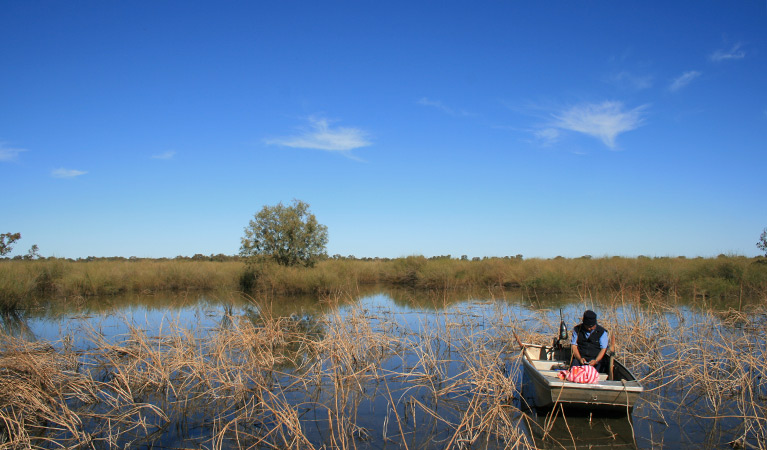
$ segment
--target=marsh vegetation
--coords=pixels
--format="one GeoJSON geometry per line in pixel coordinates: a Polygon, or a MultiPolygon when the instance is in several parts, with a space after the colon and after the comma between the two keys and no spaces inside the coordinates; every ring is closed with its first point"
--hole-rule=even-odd
{"type": "Polygon", "coordinates": [[[285,266],[264,260],[248,263],[236,257],[198,255],[191,259],[161,260],[129,259],[100,259],[75,261],[59,259],[33,260],[0,260],[0,305],[6,309],[25,308],[53,301],[69,301],[83,297],[119,295],[217,291],[244,292],[254,295],[330,295],[341,292],[357,292],[361,287],[379,285],[392,287],[397,286],[436,292],[467,290],[484,293],[491,289],[516,289],[531,299],[541,295],[564,294],[585,297],[654,298],[658,296],[695,299],[703,305],[718,302],[728,303],[767,297],[767,259],[725,256],[714,258],[590,258],[524,259],[517,257],[470,260],[445,257],[426,258],[421,256],[393,259],[358,259],[337,257],[321,261],[313,267],[285,266]]]}
{"type": "Polygon", "coordinates": [[[465,297],[444,291],[421,295],[410,289],[358,296],[347,290],[289,306],[288,300],[267,296],[181,303],[180,309],[149,306],[115,311],[81,308],[68,314],[5,316],[0,361],[2,448],[19,448],[159,446],[173,448],[515,448],[601,446],[620,448],[693,448],[731,445],[746,448],[767,448],[767,385],[765,381],[767,324],[763,302],[747,302],[740,310],[693,306],[659,297],[652,299],[615,295],[597,300],[575,296],[552,298],[493,295],[465,297]],[[568,410],[536,411],[526,394],[512,330],[528,342],[550,342],[563,307],[567,323],[574,325],[585,306],[600,311],[600,322],[619,337],[618,355],[648,388],[629,417],[580,416],[568,410]]]}

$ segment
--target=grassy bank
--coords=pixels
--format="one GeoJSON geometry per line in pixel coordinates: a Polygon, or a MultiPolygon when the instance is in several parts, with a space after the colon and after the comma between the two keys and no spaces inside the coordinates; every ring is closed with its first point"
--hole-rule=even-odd
{"type": "Polygon", "coordinates": [[[0,261],[0,303],[28,305],[43,300],[136,293],[199,291],[218,289],[236,289],[238,279],[244,267],[242,263],[221,263],[206,261],[167,261],[153,260],[131,261],[77,261],[55,260],[17,261],[0,261]]]}
{"type": "Polygon", "coordinates": [[[687,259],[681,258],[568,258],[540,259],[490,258],[474,261],[413,256],[389,260],[328,259],[311,268],[278,266],[273,264],[249,265],[241,261],[161,260],[114,261],[110,260],[74,261],[55,259],[28,261],[0,260],[0,303],[9,307],[29,305],[44,299],[117,294],[222,290],[232,290],[281,294],[322,294],[353,290],[361,285],[380,284],[434,290],[505,288],[518,288],[531,297],[543,294],[560,293],[587,296],[603,293],[637,297],[668,296],[720,300],[767,299],[767,262],[764,258],[728,257],[687,259]]]}

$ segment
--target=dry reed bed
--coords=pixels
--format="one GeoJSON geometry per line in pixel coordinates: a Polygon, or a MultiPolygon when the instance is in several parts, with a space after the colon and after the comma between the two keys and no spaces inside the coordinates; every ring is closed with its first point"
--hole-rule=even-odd
{"type": "MultiPolygon", "coordinates": [[[[72,349],[67,338],[51,344],[34,344],[3,335],[0,368],[0,418],[4,438],[0,448],[106,447],[145,444],[169,439],[179,446],[206,448],[366,448],[382,444],[407,448],[535,448],[528,427],[540,427],[520,404],[520,375],[512,329],[528,342],[548,342],[558,323],[555,315],[542,309],[523,319],[499,303],[463,309],[445,309],[426,318],[404,320],[387,310],[342,307],[336,297],[331,313],[320,318],[271,316],[269,307],[259,305],[247,314],[227,316],[216,329],[200,330],[172,323],[150,333],[128,322],[129,333],[116,341],[90,329],[90,351],[72,349]]],[[[661,447],[663,428],[684,421],[727,426],[727,438],[749,448],[767,448],[767,387],[764,381],[766,321],[762,312],[690,315],[660,304],[622,304],[616,299],[617,307],[583,304],[600,310],[601,322],[620,338],[619,355],[642,379],[649,389],[635,412],[635,422],[656,432],[639,443],[661,447]]],[[[544,436],[557,417],[553,417],[541,427],[544,436]]]]}
{"type": "Polygon", "coordinates": [[[657,301],[627,304],[616,300],[617,307],[604,318],[608,328],[620,337],[619,355],[642,380],[646,388],[640,408],[634,415],[635,420],[643,421],[646,438],[652,446],[662,446],[663,441],[653,441],[652,437],[671,430],[677,445],[685,442],[685,435],[704,436],[698,445],[717,447],[729,442],[735,448],[767,448],[767,313],[762,305],[747,312],[703,310],[689,310],[657,301]]]}
{"type": "Polygon", "coordinates": [[[149,443],[164,434],[171,434],[179,445],[213,448],[355,448],[383,440],[408,448],[435,446],[457,448],[476,442],[527,449],[530,444],[521,427],[521,417],[508,401],[515,395],[517,377],[507,377],[500,369],[507,349],[503,342],[478,326],[473,317],[454,314],[441,320],[455,328],[445,336],[433,329],[407,329],[386,312],[355,309],[344,314],[329,314],[318,323],[304,318],[270,316],[268,308],[259,308],[259,314],[232,316],[216,329],[201,331],[170,324],[150,334],[127,321],[128,333],[115,341],[90,328],[89,351],[77,352],[66,345],[66,341],[48,344],[43,351],[5,335],[2,365],[8,375],[1,416],[5,424],[5,441],[0,448],[33,447],[109,447],[149,443]],[[35,393],[13,396],[22,387],[35,393]],[[21,359],[26,368],[11,372],[21,359]],[[371,415],[372,407],[385,409],[371,415]]]}

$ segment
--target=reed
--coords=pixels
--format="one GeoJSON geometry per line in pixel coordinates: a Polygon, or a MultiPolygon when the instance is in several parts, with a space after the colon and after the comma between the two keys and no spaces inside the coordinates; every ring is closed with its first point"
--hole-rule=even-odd
{"type": "Polygon", "coordinates": [[[147,429],[147,421],[151,416],[164,421],[162,411],[154,405],[135,401],[119,383],[102,382],[95,380],[90,374],[79,370],[79,356],[70,349],[55,350],[50,343],[31,343],[20,341],[6,335],[2,337],[2,356],[0,360],[0,405],[0,426],[2,430],[1,448],[27,448],[92,445],[111,446],[147,429]]]}
{"type": "MultiPolygon", "coordinates": [[[[335,292],[322,297],[330,312],[314,317],[287,316],[277,313],[268,297],[261,297],[239,313],[228,310],[219,324],[211,328],[167,322],[160,329],[148,330],[126,320],[126,335],[109,337],[86,325],[88,343],[81,349],[72,349],[70,336],[55,342],[30,342],[0,334],[0,419],[4,437],[0,448],[33,448],[150,445],[162,437],[184,447],[233,448],[362,448],[375,441],[405,448],[440,448],[497,447],[525,449],[536,447],[531,427],[549,440],[553,424],[570,419],[558,412],[540,423],[526,407],[521,394],[521,372],[512,332],[531,342],[549,342],[559,315],[540,308],[523,317],[502,300],[469,304],[460,308],[437,308],[416,320],[385,309],[355,307],[352,294],[335,292]]],[[[584,295],[582,306],[598,309],[601,323],[619,338],[619,356],[649,389],[634,409],[634,423],[642,430],[640,446],[663,446],[665,429],[685,427],[692,433],[718,428],[722,433],[706,437],[705,446],[727,443],[752,448],[767,448],[767,389],[764,338],[767,334],[767,311],[757,306],[722,312],[706,308],[684,313],[664,296],[639,299],[617,295],[599,303],[584,295]]]]}
{"type": "Polygon", "coordinates": [[[105,296],[121,294],[149,294],[159,292],[176,292],[238,289],[237,280],[244,267],[244,263],[230,262],[156,260],[126,261],[72,261],[53,259],[28,261],[0,260],[0,304],[10,308],[32,306],[51,299],[60,300],[90,296],[105,296]]]}
{"type": "Polygon", "coordinates": [[[539,260],[493,259],[470,261],[410,257],[389,261],[365,261],[331,260],[322,262],[315,268],[288,268],[267,264],[248,268],[241,262],[182,261],[114,261],[72,262],[60,260],[32,261],[0,261],[0,299],[6,304],[27,304],[31,301],[53,297],[66,298],[81,296],[219,289],[238,289],[244,287],[275,294],[324,293],[353,290],[361,285],[385,283],[435,290],[494,287],[520,287],[530,296],[546,293],[617,292],[641,295],[665,294],[713,299],[764,296],[767,289],[767,266],[744,258],[719,258],[714,260],[626,259],[620,258],[561,260],[539,260]]]}
{"type": "Polygon", "coordinates": [[[281,266],[269,263],[249,264],[236,260],[213,261],[201,260],[117,260],[71,261],[59,259],[37,260],[0,260],[0,305],[7,309],[28,307],[44,302],[90,296],[219,290],[240,291],[273,295],[290,295],[299,294],[326,295],[339,292],[356,292],[363,286],[377,284],[443,292],[451,290],[519,289],[532,299],[549,293],[588,296],[612,296],[652,298],[658,296],[692,299],[697,302],[710,303],[767,299],[767,261],[763,258],[728,257],[684,259],[680,258],[561,258],[547,259],[487,258],[478,261],[412,256],[390,260],[327,259],[310,268],[281,266]]]}
{"type": "MultiPolygon", "coordinates": [[[[5,447],[47,448],[59,445],[79,446],[99,442],[112,447],[147,442],[171,428],[179,430],[177,439],[189,446],[292,448],[355,448],[370,439],[384,439],[415,448],[429,444],[430,435],[419,431],[427,424],[447,447],[458,448],[480,438],[517,442],[510,448],[528,448],[518,418],[509,413],[508,399],[514,396],[515,381],[497,370],[505,350],[484,334],[469,316],[460,326],[473,333],[452,333],[451,337],[430,329],[417,334],[386,312],[353,309],[342,315],[347,299],[337,295],[325,298],[336,310],[315,322],[273,315],[267,301],[253,305],[253,313],[235,316],[213,329],[183,328],[172,322],[151,334],[130,322],[125,336],[108,337],[90,328],[88,351],[73,352],[60,342],[47,344],[44,360],[35,356],[39,350],[2,335],[5,352],[22,357],[30,371],[57,374],[57,382],[34,383],[37,395],[22,394],[0,411],[7,428],[5,447]],[[46,413],[39,422],[62,424],[53,431],[42,432],[19,417],[40,409],[40,403],[54,402],[61,417],[46,413]],[[387,424],[366,413],[384,397],[388,402],[387,424]],[[49,371],[50,362],[64,359],[74,365],[69,370],[49,371]],[[106,428],[93,425],[97,422],[112,424],[106,428]],[[202,426],[204,438],[195,437],[202,426]]],[[[8,384],[3,392],[20,392],[29,380],[19,371],[11,372],[12,362],[9,355],[1,362],[8,384]]]]}
{"type": "MultiPolygon", "coordinates": [[[[599,320],[620,339],[619,358],[627,363],[633,372],[640,374],[646,389],[641,404],[634,412],[634,422],[642,421],[648,429],[645,433],[662,436],[667,429],[684,430],[681,434],[706,435],[705,441],[696,444],[708,447],[730,444],[735,448],[767,448],[767,386],[765,382],[767,357],[764,338],[767,334],[767,315],[763,305],[754,305],[742,311],[705,308],[685,310],[658,298],[640,303],[613,299],[612,308],[604,308],[605,315],[599,320]]],[[[662,447],[663,441],[650,440],[647,445],[662,447]]],[[[670,441],[667,445],[681,445],[670,441]]]]}

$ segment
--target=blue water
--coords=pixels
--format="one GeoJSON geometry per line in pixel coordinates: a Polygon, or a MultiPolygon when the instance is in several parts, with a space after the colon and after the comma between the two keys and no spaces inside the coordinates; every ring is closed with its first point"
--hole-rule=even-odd
{"type": "MultiPolygon", "coordinates": [[[[307,330],[318,323],[327,328],[324,332],[352,332],[355,321],[361,321],[374,332],[397,336],[402,348],[392,352],[381,362],[379,381],[362,387],[343,409],[355,420],[350,435],[356,448],[442,448],[454,439],[457,425],[477,393],[467,372],[472,367],[465,354],[473,348],[494,348],[502,358],[491,369],[512,377],[518,386],[524,386],[511,330],[554,335],[561,318],[572,328],[586,307],[600,311],[600,303],[571,298],[532,302],[519,296],[481,298],[470,296],[443,301],[418,298],[416,294],[396,295],[386,292],[335,302],[279,299],[279,315],[307,324],[307,330]],[[445,385],[452,384],[444,396],[437,396],[416,377],[437,372],[445,385]],[[418,349],[428,348],[439,359],[429,366],[418,349]]],[[[737,419],[701,419],[694,409],[706,407],[700,400],[684,398],[686,388],[669,382],[660,374],[651,374],[643,381],[650,391],[637,403],[632,416],[619,417],[573,413],[558,419],[548,435],[558,440],[541,440],[536,431],[548,421],[545,413],[524,408],[521,391],[508,398],[510,421],[519,425],[529,442],[544,447],[656,448],[660,444],[668,448],[724,447],[742,432],[737,419]]],[[[2,321],[5,331],[30,341],[49,342],[58,350],[68,346],[86,354],[104,343],[119,344],[131,339],[134,333],[143,333],[153,339],[172,335],[182,328],[201,339],[243,317],[259,318],[260,305],[231,298],[223,299],[204,297],[188,301],[154,299],[150,301],[110,300],[112,307],[82,305],[67,311],[36,310],[2,321]]],[[[334,393],[330,374],[337,369],[331,359],[322,362],[323,381],[315,390],[291,389],[278,390],[286,403],[296,406],[304,433],[314,446],[332,445],[328,424],[334,393]]],[[[176,448],[188,446],[211,446],[215,427],[209,416],[184,413],[183,418],[171,416],[172,421],[142,445],[176,448]]],[[[656,322],[675,328],[695,324],[702,326],[722,326],[716,318],[688,306],[657,312],[626,304],[610,311],[618,318],[635,321],[653,314],[656,322]]],[[[244,426],[241,431],[257,435],[280,425],[263,415],[262,422],[244,426]]],[[[272,383],[288,386],[295,380],[286,368],[285,374],[274,373],[272,383]]],[[[503,449],[508,443],[486,438],[474,447],[503,449]]],[[[672,359],[677,347],[661,347],[662,356],[672,359]]],[[[738,329],[725,328],[725,333],[741,333],[738,329]]],[[[649,373],[634,373],[641,378],[649,373]]]]}

